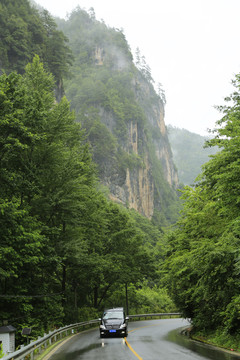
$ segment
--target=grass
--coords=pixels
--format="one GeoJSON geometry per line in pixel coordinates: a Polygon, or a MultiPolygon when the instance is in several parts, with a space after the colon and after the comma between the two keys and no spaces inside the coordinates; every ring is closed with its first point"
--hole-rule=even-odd
{"type": "Polygon", "coordinates": [[[237,334],[233,336],[227,333],[222,330],[219,330],[216,332],[206,334],[201,332],[197,332],[193,334],[191,334],[191,338],[194,340],[200,341],[204,343],[218,347],[232,352],[232,351],[240,353],[240,334],[237,334]]]}

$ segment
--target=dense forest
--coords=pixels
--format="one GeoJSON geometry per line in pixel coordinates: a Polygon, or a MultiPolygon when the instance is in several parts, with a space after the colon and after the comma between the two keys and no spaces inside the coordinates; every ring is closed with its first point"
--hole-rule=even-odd
{"type": "Polygon", "coordinates": [[[210,156],[216,153],[218,147],[205,147],[205,143],[210,137],[200,135],[189,131],[185,129],[182,129],[168,125],[168,135],[173,155],[174,162],[178,170],[179,181],[181,184],[193,186],[197,176],[201,173],[203,165],[210,160],[210,156]]]}
{"type": "Polygon", "coordinates": [[[205,164],[194,185],[183,188],[180,202],[173,186],[166,180],[163,160],[161,165],[155,155],[154,148],[161,138],[164,151],[168,145],[167,139],[154,125],[154,114],[164,110],[164,95],[155,93],[150,69],[138,53],[136,66],[123,33],[117,29],[111,29],[96,20],[93,8],[88,12],[76,8],[67,22],[53,19],[49,13],[30,6],[28,0],[2,0],[0,6],[0,52],[1,56],[0,99],[0,317],[2,324],[11,324],[17,328],[17,345],[24,341],[21,335],[22,328],[31,326],[33,338],[61,325],[97,317],[104,306],[124,305],[130,313],[180,310],[184,317],[191,319],[195,335],[207,337],[215,343],[239,350],[239,285],[239,144],[240,75],[233,80],[236,91],[226,99],[226,105],[218,109],[223,114],[206,145],[215,152],[205,164]],[[111,200],[110,189],[101,182],[101,178],[126,176],[127,170],[146,166],[146,148],[149,162],[155,171],[151,176],[155,187],[153,217],[149,219],[130,207],[111,200]],[[130,116],[141,131],[138,157],[126,149],[126,137],[130,116]],[[114,53],[117,44],[124,56],[114,53]],[[115,165],[115,172],[111,173],[107,167],[107,157],[110,170],[115,165]],[[96,49],[96,41],[105,43],[96,49]],[[109,113],[113,114],[114,124],[109,119],[109,113]],[[178,215],[181,204],[182,212],[178,215]]]}
{"type": "Polygon", "coordinates": [[[164,264],[164,270],[166,274],[166,281],[177,306],[185,316],[191,318],[197,335],[206,336],[214,343],[234,349],[239,350],[240,303],[239,290],[239,271],[240,267],[239,256],[239,172],[240,131],[239,127],[240,105],[240,76],[236,75],[233,83],[235,90],[230,96],[226,97],[226,105],[219,107],[222,117],[216,124],[216,129],[211,133],[214,137],[207,142],[207,146],[212,147],[217,146],[219,150],[212,157],[203,167],[201,175],[193,188],[187,186],[183,192],[184,204],[184,210],[174,232],[168,234],[168,245],[166,249],[166,260],[164,264]]]}

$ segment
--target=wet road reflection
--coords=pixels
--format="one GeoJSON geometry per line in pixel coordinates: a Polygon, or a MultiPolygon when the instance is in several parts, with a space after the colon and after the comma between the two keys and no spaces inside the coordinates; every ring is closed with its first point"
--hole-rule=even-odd
{"type": "Polygon", "coordinates": [[[200,343],[191,341],[186,337],[180,335],[179,331],[182,327],[190,325],[187,321],[182,319],[155,320],[134,322],[129,323],[129,335],[127,339],[127,343],[121,338],[108,338],[100,339],[98,329],[86,331],[75,336],[58,349],[50,358],[52,360],[205,360],[209,359],[214,360],[235,360],[240,359],[240,357],[234,354],[219,351],[212,347],[204,345],[200,343]]]}

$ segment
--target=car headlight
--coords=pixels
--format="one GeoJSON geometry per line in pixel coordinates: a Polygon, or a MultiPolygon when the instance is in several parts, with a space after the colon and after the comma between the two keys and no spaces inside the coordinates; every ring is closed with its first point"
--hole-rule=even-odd
{"type": "Polygon", "coordinates": [[[126,328],[126,324],[122,324],[120,327],[120,329],[126,328]]]}
{"type": "Polygon", "coordinates": [[[107,328],[103,325],[100,325],[100,329],[106,330],[105,329],[107,328]]]}

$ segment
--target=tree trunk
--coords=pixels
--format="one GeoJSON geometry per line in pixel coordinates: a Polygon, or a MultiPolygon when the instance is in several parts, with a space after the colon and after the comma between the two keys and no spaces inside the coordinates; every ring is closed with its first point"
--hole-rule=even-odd
{"type": "Polygon", "coordinates": [[[109,284],[105,289],[103,292],[101,297],[98,303],[98,307],[97,305],[98,309],[100,305],[103,300],[106,296],[107,292],[111,286],[113,284],[109,284]]]}
{"type": "Polygon", "coordinates": [[[64,308],[66,301],[65,295],[66,285],[66,266],[64,263],[62,266],[62,305],[64,308]]]}
{"type": "Polygon", "coordinates": [[[128,297],[128,287],[126,282],[125,284],[125,289],[126,303],[126,314],[128,315],[129,314],[129,310],[128,297]]]}
{"type": "Polygon", "coordinates": [[[74,293],[74,307],[76,311],[77,308],[77,286],[75,286],[74,293]]]}
{"type": "Polygon", "coordinates": [[[96,285],[94,288],[94,308],[97,308],[98,306],[98,288],[96,285]]]}

